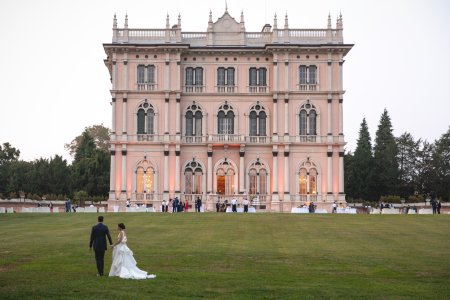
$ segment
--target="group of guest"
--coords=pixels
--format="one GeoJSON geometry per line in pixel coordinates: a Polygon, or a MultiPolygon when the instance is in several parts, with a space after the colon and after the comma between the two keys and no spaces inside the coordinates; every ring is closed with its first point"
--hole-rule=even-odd
{"type": "MultiPolygon", "coordinates": [[[[169,206],[171,209],[172,213],[184,212],[188,212],[189,208],[189,204],[187,199],[184,203],[177,197],[173,198],[170,198],[168,202],[165,200],[162,201],[161,210],[162,212],[166,212],[166,214],[169,210],[169,206]]],[[[198,198],[195,201],[195,211],[200,212],[202,205],[202,201],[200,197],[196,197],[198,198]]]]}

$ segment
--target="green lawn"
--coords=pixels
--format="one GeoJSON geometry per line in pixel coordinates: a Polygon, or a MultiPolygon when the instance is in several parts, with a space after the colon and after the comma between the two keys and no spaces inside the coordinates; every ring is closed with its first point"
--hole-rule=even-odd
{"type": "MultiPolygon", "coordinates": [[[[115,240],[117,223],[124,222],[127,227],[128,243],[141,269],[157,274],[157,278],[143,281],[104,277],[97,277],[93,253],[88,248],[90,229],[96,222],[97,214],[0,214],[0,299],[176,299],[195,298],[218,299],[306,299],[311,298],[340,299],[450,299],[450,215],[351,215],[257,214],[240,215],[207,213],[201,214],[189,213],[171,214],[149,213],[105,214],[105,220],[115,240]]],[[[108,249],[105,259],[105,273],[109,272],[112,252],[108,249]]]]}

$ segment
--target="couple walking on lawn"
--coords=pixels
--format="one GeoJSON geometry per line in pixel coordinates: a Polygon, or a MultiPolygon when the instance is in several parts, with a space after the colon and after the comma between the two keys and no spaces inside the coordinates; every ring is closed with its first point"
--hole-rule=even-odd
{"type": "Polygon", "coordinates": [[[119,232],[117,241],[113,244],[108,227],[103,222],[103,216],[98,216],[98,223],[92,227],[89,246],[90,250],[94,249],[98,273],[98,276],[104,276],[104,256],[107,249],[107,237],[113,250],[112,255],[112,262],[109,277],[116,276],[127,279],[140,279],[155,278],[157,275],[148,275],[147,272],[140,270],[136,265],[136,261],[133,256],[133,252],[127,247],[127,238],[125,230],[125,226],[122,222],[118,224],[118,230],[119,232]]]}

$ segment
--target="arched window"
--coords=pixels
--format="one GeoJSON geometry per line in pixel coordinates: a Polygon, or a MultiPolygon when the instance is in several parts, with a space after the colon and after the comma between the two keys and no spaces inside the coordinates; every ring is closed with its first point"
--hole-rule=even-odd
{"type": "Polygon", "coordinates": [[[219,107],[219,110],[217,115],[218,119],[218,134],[234,134],[234,121],[235,113],[234,115],[233,107],[226,102],[224,102],[226,103],[219,107]]]}
{"type": "MultiPolygon", "coordinates": [[[[137,200],[144,200],[144,194],[151,194],[155,193],[155,170],[149,161],[143,159],[138,165],[136,169],[136,188],[137,200]]],[[[151,197],[148,197],[146,199],[150,201],[151,197]]]]}
{"type": "Polygon", "coordinates": [[[226,160],[228,159],[225,159],[225,160],[221,162],[219,166],[217,167],[216,176],[216,183],[217,191],[216,189],[217,194],[224,195],[229,195],[234,194],[235,190],[234,190],[235,171],[233,165],[226,160]]]}
{"type": "MultiPolygon", "coordinates": [[[[195,141],[201,141],[202,133],[202,124],[203,114],[201,108],[194,101],[193,104],[188,107],[185,116],[186,123],[185,134],[186,137],[191,137],[195,136],[196,137],[195,141]]],[[[194,141],[194,139],[192,138],[188,138],[187,141],[194,141]]]]}
{"type": "Polygon", "coordinates": [[[299,174],[298,172],[299,187],[298,192],[299,190],[300,198],[304,201],[310,200],[316,202],[318,193],[319,193],[318,188],[318,175],[317,166],[308,158],[300,167],[299,174]]]}
{"type": "Polygon", "coordinates": [[[268,175],[268,170],[265,164],[258,158],[249,166],[248,177],[248,193],[252,199],[257,195],[263,202],[268,192],[268,182],[269,184],[268,175]]]}
{"type": "Polygon", "coordinates": [[[301,138],[301,141],[315,141],[315,137],[310,137],[317,135],[317,111],[314,105],[311,104],[308,99],[307,103],[303,104],[300,109],[299,116],[299,134],[301,138]]]}
{"type": "Polygon", "coordinates": [[[202,167],[199,163],[194,160],[193,160],[187,164],[184,171],[185,181],[185,194],[202,194],[203,188],[202,190],[203,176],[203,171],[202,167]]]}
{"type": "Polygon", "coordinates": [[[145,102],[141,104],[138,108],[137,117],[137,134],[146,134],[151,135],[155,134],[154,124],[155,122],[155,111],[153,106],[145,100],[145,102]]]}
{"type": "MultiPolygon", "coordinates": [[[[249,133],[250,139],[253,143],[258,141],[258,136],[266,137],[266,123],[267,115],[265,111],[265,109],[258,101],[257,104],[251,107],[249,115],[249,133]]],[[[265,140],[261,140],[260,142],[265,142],[265,140]]]]}
{"type": "Polygon", "coordinates": [[[299,182],[299,193],[302,195],[306,195],[307,193],[307,173],[306,169],[302,168],[300,171],[299,182]]]}

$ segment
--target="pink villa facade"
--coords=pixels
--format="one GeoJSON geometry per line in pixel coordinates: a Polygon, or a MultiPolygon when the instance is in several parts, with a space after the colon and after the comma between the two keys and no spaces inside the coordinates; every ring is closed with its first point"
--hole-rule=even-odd
{"type": "Polygon", "coordinates": [[[107,57],[105,63],[110,73],[112,102],[111,169],[109,207],[119,206],[122,211],[127,200],[159,209],[162,200],[177,197],[191,204],[196,197],[202,197],[205,210],[214,210],[215,203],[233,198],[254,200],[258,211],[287,211],[311,201],[330,211],[333,201],[345,202],[343,148],[345,144],[343,132],[343,60],[353,45],[344,43],[342,16],[338,17],[334,29],[329,15],[326,29],[290,29],[287,14],[279,27],[276,15],[272,25],[266,24],[260,32],[246,32],[243,13],[238,22],[226,11],[215,23],[210,12],[206,32],[182,32],[180,15],[175,25],[170,26],[168,15],[164,29],[133,29],[128,27],[128,16],[123,28],[119,28],[114,15],[112,43],[103,44],[107,57]]]}

